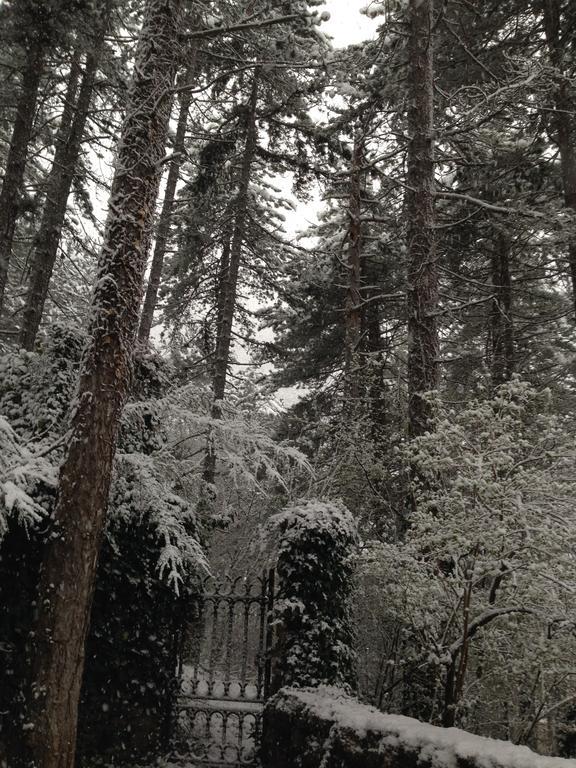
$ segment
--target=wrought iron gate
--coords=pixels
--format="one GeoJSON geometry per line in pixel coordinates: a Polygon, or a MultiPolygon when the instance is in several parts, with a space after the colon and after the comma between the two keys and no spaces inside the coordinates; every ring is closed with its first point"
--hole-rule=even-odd
{"type": "Polygon", "coordinates": [[[274,571],[248,582],[242,578],[219,580],[210,577],[203,582],[203,593],[198,605],[197,628],[183,663],[176,729],[179,752],[184,750],[188,759],[194,764],[216,766],[251,766],[256,763],[263,708],[270,686],[270,660],[268,654],[272,640],[272,629],[269,618],[274,601],[274,571]]]}

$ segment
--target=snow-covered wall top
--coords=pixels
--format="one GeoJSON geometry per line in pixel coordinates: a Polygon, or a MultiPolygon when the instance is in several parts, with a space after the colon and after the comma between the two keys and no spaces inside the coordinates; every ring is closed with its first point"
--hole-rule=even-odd
{"type": "Polygon", "coordinates": [[[526,747],[474,735],[455,728],[440,728],[403,716],[385,714],[352,698],[337,688],[322,686],[318,688],[283,689],[266,705],[264,741],[264,766],[277,768],[306,767],[319,759],[324,768],[357,766],[395,768],[410,765],[434,768],[576,768],[576,761],[538,755],[526,747]],[[304,746],[304,754],[295,754],[304,746]]]}

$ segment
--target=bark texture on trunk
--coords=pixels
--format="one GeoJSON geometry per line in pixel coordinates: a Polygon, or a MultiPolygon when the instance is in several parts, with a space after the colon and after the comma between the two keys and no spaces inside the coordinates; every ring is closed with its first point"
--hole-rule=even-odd
{"type": "MultiPolygon", "coordinates": [[[[163,202],[156,233],[156,240],[146,292],[142,310],[138,335],[139,343],[148,344],[153,323],[153,318],[157,303],[171,223],[177,185],[184,156],[185,137],[192,95],[192,89],[188,88],[180,92],[180,108],[175,139],[172,149],[172,158],[170,162],[163,202]]],[[[196,49],[194,49],[190,62],[183,78],[183,82],[188,84],[193,80],[196,67],[196,49]]]]}
{"type": "MultiPolygon", "coordinates": [[[[542,0],[544,28],[551,63],[559,79],[554,92],[554,101],[555,111],[553,119],[553,133],[551,137],[558,147],[560,155],[565,205],[576,213],[576,119],[574,115],[576,108],[576,98],[574,87],[565,71],[565,53],[562,32],[560,0],[542,0]]],[[[572,288],[572,296],[575,320],[576,318],[576,243],[571,243],[568,249],[568,265],[572,288]]]]}
{"type": "Polygon", "coordinates": [[[85,65],[76,103],[66,103],[59,128],[54,158],[48,180],[46,200],[39,229],[34,240],[30,274],[23,313],[23,321],[19,339],[21,346],[29,350],[33,349],[42,318],[64,225],[68,199],[78,162],[94,89],[94,85],[109,18],[109,9],[104,11],[103,23],[85,60],[85,65]]]}
{"type": "Polygon", "coordinates": [[[167,136],[170,96],[177,64],[179,0],[147,0],[124,123],[122,127],[97,282],[94,293],[90,340],[83,360],[71,428],[70,440],[61,471],[53,529],[41,571],[36,632],[30,739],[33,765],[37,768],[74,768],[78,704],[84,661],[84,645],[88,626],[98,558],[103,531],[120,415],[129,391],[134,346],[152,221],[167,136]]]}
{"type": "Polygon", "coordinates": [[[379,299],[380,291],[377,286],[380,279],[379,265],[373,263],[372,258],[363,258],[362,266],[363,298],[362,325],[362,348],[367,356],[367,376],[362,377],[367,381],[366,390],[368,398],[370,418],[370,432],[375,444],[381,443],[385,433],[383,429],[388,417],[388,405],[389,393],[386,375],[386,366],[387,352],[381,329],[381,303],[379,299]]]}
{"type": "Polygon", "coordinates": [[[438,297],[438,279],[435,244],[434,160],[433,23],[433,0],[410,0],[409,61],[409,93],[408,132],[410,137],[408,150],[407,209],[408,282],[407,297],[408,323],[408,402],[409,433],[413,437],[421,435],[429,429],[431,414],[429,404],[423,395],[438,386],[438,354],[439,346],[436,316],[438,297]]]}
{"type": "Polygon", "coordinates": [[[350,225],[349,230],[349,241],[347,265],[348,277],[345,310],[345,365],[346,387],[345,396],[347,401],[357,400],[359,393],[358,369],[359,365],[359,348],[362,335],[362,320],[363,316],[361,282],[362,268],[362,234],[361,211],[362,183],[363,143],[358,131],[354,143],[350,181],[349,206],[350,225]]]}
{"type": "MultiPolygon", "coordinates": [[[[216,345],[217,343],[219,330],[222,326],[224,310],[224,302],[226,294],[224,287],[225,282],[228,278],[230,263],[231,241],[231,234],[224,231],[223,241],[216,286],[216,345]]],[[[215,358],[210,364],[212,379],[214,379],[215,373],[215,358]]]]}
{"type": "Polygon", "coordinates": [[[500,230],[496,236],[491,257],[491,273],[494,296],[492,300],[490,319],[491,341],[491,358],[492,380],[494,386],[498,386],[511,379],[514,369],[514,332],[512,314],[512,301],[513,297],[510,267],[510,239],[506,232],[500,230]]]}
{"type": "Polygon", "coordinates": [[[33,42],[27,50],[16,113],[0,196],[0,314],[3,308],[16,225],[19,214],[26,162],[35,113],[39,87],[43,71],[45,56],[45,49],[41,42],[33,42]]]}

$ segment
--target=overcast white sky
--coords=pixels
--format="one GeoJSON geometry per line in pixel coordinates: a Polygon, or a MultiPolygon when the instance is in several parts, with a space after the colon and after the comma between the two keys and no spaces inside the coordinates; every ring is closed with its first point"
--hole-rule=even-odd
{"type": "Polygon", "coordinates": [[[360,9],[368,4],[368,0],[326,0],[324,6],[319,10],[327,10],[331,15],[330,20],[322,25],[321,30],[334,37],[334,45],[337,47],[360,42],[373,36],[378,25],[378,19],[372,20],[360,14],[360,9]]]}

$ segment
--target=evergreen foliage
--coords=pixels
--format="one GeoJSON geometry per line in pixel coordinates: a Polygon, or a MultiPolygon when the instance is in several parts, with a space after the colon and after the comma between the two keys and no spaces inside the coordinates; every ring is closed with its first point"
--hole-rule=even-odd
{"type": "MultiPolygon", "coordinates": [[[[82,698],[79,748],[82,759],[107,756],[129,761],[156,753],[167,741],[176,690],[176,670],[184,634],[207,562],[200,541],[202,535],[190,504],[172,490],[151,455],[167,440],[156,408],[148,401],[134,401],[127,411],[122,430],[120,453],[110,502],[110,515],[98,570],[82,698]]],[[[55,325],[39,352],[20,351],[2,357],[1,410],[6,416],[2,431],[7,450],[2,454],[2,538],[0,542],[0,631],[3,658],[0,687],[1,735],[14,759],[19,755],[27,716],[25,706],[31,661],[30,631],[32,627],[38,574],[54,504],[57,470],[84,337],[55,325]]],[[[162,363],[158,359],[144,358],[137,367],[134,394],[160,397],[168,379],[162,363]]]]}
{"type": "Polygon", "coordinates": [[[274,620],[278,628],[277,666],[274,670],[278,685],[306,686],[324,684],[355,688],[355,655],[353,649],[353,631],[351,611],[352,581],[357,553],[358,536],[353,516],[342,503],[307,500],[293,503],[283,511],[271,518],[272,536],[279,539],[277,555],[277,572],[280,582],[279,598],[274,610],[274,620]]]}

